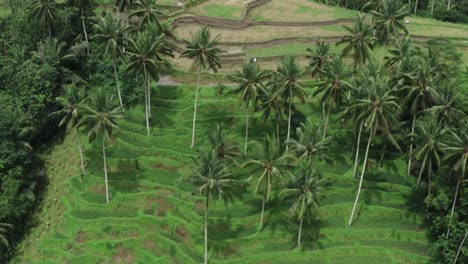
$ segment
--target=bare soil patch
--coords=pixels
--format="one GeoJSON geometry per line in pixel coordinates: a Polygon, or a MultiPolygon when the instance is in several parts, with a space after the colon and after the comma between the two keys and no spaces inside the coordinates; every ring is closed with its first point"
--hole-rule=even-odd
{"type": "Polygon", "coordinates": [[[182,224],[181,224],[176,228],[175,233],[182,241],[186,241],[188,238],[190,233],[189,232],[186,227],[182,224]]]}
{"type": "Polygon", "coordinates": [[[153,165],[154,168],[163,170],[173,172],[177,172],[178,168],[176,167],[170,166],[159,162],[154,164],[153,165]]]}
{"type": "Polygon", "coordinates": [[[87,241],[87,235],[86,231],[80,230],[77,234],[75,240],[76,242],[81,244],[82,243],[83,243],[87,241]]]}
{"type": "Polygon", "coordinates": [[[126,248],[122,245],[118,245],[117,248],[117,252],[112,259],[112,263],[126,263],[130,264],[135,263],[135,258],[133,250],[126,248]]]}

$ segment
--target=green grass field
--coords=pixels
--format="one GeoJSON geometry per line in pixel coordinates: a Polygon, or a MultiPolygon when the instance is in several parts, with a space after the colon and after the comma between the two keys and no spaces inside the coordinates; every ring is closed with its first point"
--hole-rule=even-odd
{"type": "MultiPolygon", "coordinates": [[[[107,150],[110,176],[111,204],[105,205],[103,172],[99,143],[87,146],[86,152],[89,175],[80,180],[75,135],[70,135],[47,155],[47,173],[51,182],[42,211],[40,224],[20,247],[18,256],[12,263],[196,263],[202,261],[203,243],[203,206],[186,184],[178,184],[179,180],[190,172],[191,157],[197,153],[190,149],[191,116],[194,92],[194,86],[159,87],[154,92],[152,136],[145,136],[144,111],[140,106],[126,111],[126,118],[118,123],[122,129],[116,142],[107,150]]],[[[334,182],[327,192],[329,198],[322,202],[322,219],[305,227],[304,246],[300,249],[295,248],[297,225],[285,219],[289,201],[273,201],[276,210],[267,209],[265,230],[257,232],[261,199],[254,196],[252,188],[240,199],[226,206],[221,201],[211,208],[209,228],[211,263],[300,263],[306,262],[327,263],[387,263],[422,263],[428,260],[426,253],[427,243],[424,230],[420,228],[421,216],[409,210],[405,205],[414,183],[401,176],[405,174],[405,161],[397,155],[389,153],[382,167],[372,166],[366,178],[357,222],[350,228],[346,224],[351,210],[358,180],[352,179],[351,156],[351,143],[338,136],[329,154],[337,161],[334,165],[320,164],[321,172],[334,182]]],[[[225,95],[218,97],[212,87],[202,87],[199,113],[198,138],[202,137],[204,131],[216,122],[222,122],[231,128],[233,139],[242,142],[244,127],[243,111],[239,110],[237,98],[225,95]]],[[[257,117],[252,122],[252,139],[259,139],[275,130],[268,123],[265,127],[257,117]]],[[[321,111],[313,97],[301,109],[310,119],[321,120],[321,111]]],[[[241,179],[246,179],[251,171],[245,169],[233,171],[241,179]]],[[[381,155],[371,153],[371,164],[376,164],[373,159],[381,155]]],[[[332,131],[339,128],[332,126],[332,131]]]]}

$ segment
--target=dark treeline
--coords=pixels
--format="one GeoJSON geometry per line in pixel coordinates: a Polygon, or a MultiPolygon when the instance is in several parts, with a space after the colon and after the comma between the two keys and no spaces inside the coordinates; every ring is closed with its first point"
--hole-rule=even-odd
{"type": "MultiPolygon", "coordinates": [[[[430,253],[435,263],[453,263],[467,230],[468,203],[464,188],[468,156],[466,85],[468,78],[454,44],[444,40],[433,40],[426,43],[413,43],[407,35],[404,19],[409,13],[408,8],[395,1],[369,1],[365,6],[372,17],[358,16],[352,25],[345,27],[346,35],[338,45],[344,45],[343,54],[331,54],[329,44],[318,40],[317,45],[308,50],[313,82],[303,82],[304,73],[293,56],[286,56],[276,71],[262,71],[256,59],[247,59],[239,72],[230,78],[239,85],[233,92],[239,93],[246,106],[246,142],[243,153],[248,154],[249,115],[255,111],[262,111],[266,122],[274,118],[277,136],[268,137],[264,144],[272,153],[266,153],[265,164],[276,162],[278,154],[300,154],[300,150],[321,147],[320,151],[305,151],[302,156],[310,158],[304,171],[308,185],[318,188],[315,154],[326,150],[332,136],[329,127],[338,118],[347,129],[339,132],[354,142],[355,176],[362,182],[365,176],[369,151],[379,152],[381,162],[387,152],[399,153],[408,160],[408,177],[414,177],[417,184],[411,205],[425,215],[432,244],[430,253]],[[324,124],[309,124],[302,119],[298,104],[310,96],[321,96],[324,124]],[[389,55],[374,53],[377,46],[389,51],[389,55]],[[281,139],[279,131],[287,129],[287,136],[281,139]],[[364,161],[359,172],[359,156],[364,161]]],[[[60,5],[52,0],[5,0],[13,12],[0,23],[0,243],[3,258],[8,258],[33,221],[28,220],[47,185],[40,154],[64,132],[88,132],[89,140],[101,143],[103,159],[106,165],[106,145],[110,143],[120,118],[125,117],[126,108],[144,102],[147,132],[150,136],[151,92],[160,76],[172,70],[168,58],[173,56],[173,50],[167,39],[171,29],[165,18],[168,14],[149,0],[134,1],[116,0],[114,9],[98,13],[93,0],[70,0],[60,5]]],[[[211,137],[210,153],[202,153],[195,163],[196,177],[189,177],[190,182],[204,190],[209,177],[220,181],[220,189],[231,176],[225,161],[231,150],[219,140],[220,132],[211,137]]],[[[198,84],[202,72],[220,69],[218,38],[210,35],[209,28],[203,27],[186,45],[182,56],[194,61],[192,69],[198,73],[198,84]]],[[[197,85],[193,121],[192,148],[196,141],[195,129],[199,85],[197,85]]],[[[291,217],[299,219],[301,229],[304,210],[292,210],[291,217]]],[[[264,166],[268,178],[280,175],[271,166],[264,166]]],[[[213,190],[200,192],[207,197],[206,208],[210,197],[219,195],[213,190]]],[[[361,186],[348,224],[352,224],[361,186]]],[[[108,203],[107,168],[105,164],[106,198],[108,203]]],[[[81,158],[82,175],[86,176],[86,166],[81,158]]],[[[270,195],[264,191],[263,208],[270,195]]],[[[462,7],[461,1],[453,1],[454,8],[462,7]]],[[[76,142],[77,150],[82,156],[81,142],[76,142]]]]}

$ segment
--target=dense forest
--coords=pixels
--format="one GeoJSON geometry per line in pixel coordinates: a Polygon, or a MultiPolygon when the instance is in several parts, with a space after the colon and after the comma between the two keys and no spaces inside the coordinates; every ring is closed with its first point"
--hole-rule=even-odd
{"type": "MultiPolygon", "coordinates": [[[[433,263],[452,263],[458,259],[466,262],[466,249],[461,250],[468,231],[468,198],[464,189],[468,164],[468,105],[466,101],[468,89],[468,73],[454,43],[441,38],[417,43],[407,36],[405,17],[413,14],[453,22],[468,23],[468,1],[429,1],[341,0],[321,2],[367,12],[356,17],[352,25],[344,27],[348,34],[336,45],[344,46],[343,53],[335,54],[330,49],[330,44],[318,39],[316,45],[309,50],[310,66],[303,70],[298,67],[293,56],[284,56],[276,72],[263,70],[255,59],[246,59],[239,72],[218,81],[235,85],[229,92],[238,94],[246,109],[246,140],[242,147],[228,145],[219,134],[212,137],[206,146],[199,146],[201,155],[194,161],[195,175],[184,180],[195,185],[207,199],[222,196],[242,184],[232,179],[227,171],[239,165],[236,160],[248,152],[249,112],[262,112],[266,119],[275,118],[278,128],[282,117],[286,119],[287,135],[284,139],[275,130],[266,143],[273,153],[266,153],[265,161],[249,161],[244,166],[258,165],[265,170],[257,184],[268,184],[281,174],[274,163],[290,159],[301,160],[306,182],[301,185],[304,194],[290,210],[291,218],[302,220],[313,216],[317,206],[314,200],[321,191],[322,183],[315,164],[327,159],[326,148],[333,143],[331,132],[327,132],[331,114],[340,115],[341,125],[354,131],[348,135],[358,145],[353,150],[353,158],[364,157],[362,172],[355,163],[355,175],[360,182],[349,224],[352,224],[370,148],[382,151],[382,160],[386,151],[396,152],[408,159],[408,176],[418,179],[413,198],[414,210],[425,214],[425,225],[431,242],[430,255],[433,263]],[[323,108],[323,123],[319,125],[307,123],[298,106],[308,96],[320,97],[323,108]],[[372,52],[377,46],[389,51],[388,55],[372,52]],[[277,151],[272,148],[284,144],[286,151],[277,151]],[[359,153],[359,144],[364,144],[365,153],[359,153]]],[[[87,133],[90,142],[101,141],[104,161],[106,144],[112,141],[120,119],[125,117],[125,109],[144,103],[147,131],[150,135],[151,93],[160,77],[175,72],[170,62],[176,56],[170,41],[171,31],[169,11],[149,0],[117,0],[112,8],[103,8],[93,0],[3,0],[12,13],[0,20],[0,236],[1,263],[15,254],[15,247],[35,224],[34,213],[48,184],[48,178],[44,175],[41,154],[69,133],[87,133]]],[[[192,69],[199,84],[201,73],[216,72],[222,65],[217,56],[223,52],[208,27],[203,27],[179,56],[193,60],[192,69]]],[[[192,149],[196,140],[197,91],[193,120],[192,149]]],[[[269,199],[271,185],[263,190],[263,208],[269,199]]],[[[85,165],[81,162],[82,177],[86,175],[85,165]]],[[[77,142],[77,149],[82,157],[81,142],[77,142]]]]}

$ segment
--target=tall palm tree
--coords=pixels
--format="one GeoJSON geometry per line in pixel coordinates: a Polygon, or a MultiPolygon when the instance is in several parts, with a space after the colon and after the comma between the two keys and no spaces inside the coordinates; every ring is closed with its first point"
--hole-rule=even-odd
{"type": "Polygon", "coordinates": [[[323,133],[320,125],[312,123],[313,122],[308,119],[304,125],[304,122],[301,127],[297,128],[296,132],[298,139],[292,139],[288,142],[294,155],[300,159],[304,159],[307,161],[307,165],[313,167],[315,166],[318,159],[322,159],[328,162],[331,162],[331,160],[325,153],[329,147],[331,142],[331,137],[323,139],[323,133]]]}
{"type": "Polygon", "coordinates": [[[105,57],[110,56],[112,59],[114,73],[120,105],[123,110],[123,102],[121,94],[119,77],[117,67],[118,63],[118,59],[122,53],[122,49],[124,44],[125,37],[124,36],[124,32],[128,27],[123,26],[120,20],[113,19],[113,15],[109,14],[105,17],[100,18],[97,24],[94,24],[94,29],[96,33],[93,38],[98,44],[98,49],[101,56],[105,57]]]}
{"type": "Polygon", "coordinates": [[[421,111],[423,111],[431,107],[439,96],[434,84],[434,80],[435,70],[429,60],[421,61],[419,68],[418,66],[413,72],[403,75],[410,82],[401,89],[403,96],[402,105],[408,110],[407,112],[412,115],[411,136],[410,150],[409,154],[407,174],[410,175],[412,159],[413,145],[414,137],[413,137],[417,115],[421,111]]]}
{"type": "Polygon", "coordinates": [[[240,155],[240,150],[238,146],[237,142],[230,141],[227,137],[229,132],[224,125],[217,123],[214,127],[207,130],[207,137],[210,147],[216,154],[218,159],[226,161],[226,163],[237,164],[236,158],[240,155]]]}
{"type": "Polygon", "coordinates": [[[321,38],[316,41],[316,45],[315,49],[307,48],[308,55],[305,57],[310,60],[309,61],[309,67],[311,70],[312,78],[320,78],[328,62],[329,63],[331,59],[330,46],[331,45],[325,42],[324,42],[322,38],[321,38]]]}
{"type": "Polygon", "coordinates": [[[435,99],[434,105],[431,107],[421,112],[425,113],[429,113],[436,117],[439,123],[444,127],[453,125],[462,120],[467,115],[461,110],[457,108],[462,105],[461,100],[460,94],[459,90],[457,86],[454,82],[449,82],[444,85],[443,88],[437,90],[438,95],[435,99]]]}
{"type": "Polygon", "coordinates": [[[445,130],[443,130],[440,124],[433,120],[426,122],[422,122],[416,126],[416,130],[415,137],[415,142],[417,146],[414,153],[416,160],[422,162],[417,182],[417,186],[419,186],[421,179],[422,174],[424,170],[427,170],[428,184],[428,195],[430,198],[431,192],[431,180],[432,172],[434,167],[439,168],[441,164],[442,158],[443,153],[442,152],[446,145],[443,142],[444,138],[445,130]]]}
{"type": "Polygon", "coordinates": [[[155,23],[162,31],[163,27],[160,21],[160,17],[164,16],[168,16],[165,13],[158,9],[157,4],[157,0],[138,0],[135,4],[136,9],[130,14],[130,17],[135,17],[135,16],[140,18],[139,28],[142,28],[144,24],[151,23],[155,23]]]}
{"type": "Polygon", "coordinates": [[[353,87],[346,79],[352,75],[352,71],[347,70],[340,56],[334,56],[332,63],[329,64],[324,74],[324,81],[317,83],[318,89],[314,92],[314,96],[320,93],[323,93],[322,97],[321,102],[324,107],[328,105],[328,109],[325,118],[323,137],[325,140],[327,131],[329,118],[332,108],[336,107],[340,107],[342,102],[346,99],[346,95],[353,87]]]}
{"type": "Polygon", "coordinates": [[[260,108],[264,111],[262,115],[264,124],[268,120],[271,115],[274,115],[275,119],[276,127],[276,131],[277,143],[280,144],[280,124],[283,120],[283,116],[284,110],[287,106],[286,102],[277,94],[275,90],[275,86],[270,85],[266,87],[265,92],[261,97],[262,104],[261,102],[260,108]]]}
{"type": "Polygon", "coordinates": [[[9,246],[9,244],[8,240],[5,235],[9,232],[9,230],[13,229],[13,225],[6,223],[0,223],[0,243],[7,247],[9,246]]]}
{"type": "Polygon", "coordinates": [[[255,170],[248,179],[250,182],[254,177],[258,177],[256,181],[256,186],[254,191],[257,196],[261,191],[262,199],[262,209],[259,230],[262,230],[264,219],[265,204],[269,201],[272,190],[273,187],[278,184],[282,184],[282,169],[289,167],[287,161],[292,159],[291,155],[285,153],[284,149],[281,145],[277,143],[274,137],[267,135],[262,142],[263,144],[262,151],[259,158],[250,160],[243,164],[243,167],[251,165],[255,165],[255,170]],[[261,170],[261,174],[257,173],[261,170]]]}
{"type": "Polygon", "coordinates": [[[238,84],[237,88],[232,92],[240,94],[240,102],[245,103],[246,107],[246,123],[245,140],[244,155],[247,155],[248,138],[249,120],[249,114],[251,110],[251,107],[255,108],[257,104],[261,94],[265,93],[262,81],[268,77],[267,73],[261,70],[260,66],[255,59],[246,59],[241,70],[235,74],[232,78],[233,81],[238,84]]]}
{"type": "Polygon", "coordinates": [[[365,17],[362,15],[358,15],[354,21],[353,27],[343,26],[348,34],[344,36],[342,40],[337,43],[337,45],[343,44],[347,44],[342,51],[342,57],[344,57],[352,51],[353,55],[354,69],[355,69],[359,66],[366,64],[367,60],[372,59],[373,41],[373,31],[372,26],[365,21],[365,17]]]}
{"type": "Polygon", "coordinates": [[[29,18],[36,19],[42,27],[44,32],[48,31],[49,38],[53,37],[52,36],[52,25],[56,19],[58,8],[58,4],[53,0],[35,0],[31,7],[29,9],[29,15],[28,13],[29,18]]]}
{"type": "Polygon", "coordinates": [[[89,128],[88,140],[91,144],[97,137],[100,137],[102,146],[103,164],[105,180],[106,198],[106,203],[109,203],[108,175],[106,153],[105,149],[107,143],[114,140],[114,130],[119,130],[117,123],[117,119],[122,118],[121,111],[121,107],[114,108],[113,99],[111,95],[108,95],[104,89],[100,88],[90,99],[90,107],[88,107],[87,112],[83,117],[79,124],[79,125],[84,124],[89,128]]]}
{"type": "Polygon", "coordinates": [[[321,214],[319,202],[321,198],[325,197],[325,185],[327,184],[327,180],[321,177],[318,172],[317,168],[312,168],[306,165],[300,172],[300,174],[296,176],[291,174],[290,187],[283,191],[283,195],[294,199],[294,201],[288,212],[288,217],[291,219],[297,219],[299,222],[299,229],[298,233],[297,246],[300,248],[303,223],[305,219],[309,224],[311,220],[319,218],[321,214]]]}
{"type": "Polygon", "coordinates": [[[186,180],[192,183],[196,187],[195,192],[198,192],[205,200],[204,234],[205,240],[204,259],[204,263],[208,264],[208,221],[209,203],[210,199],[213,203],[215,199],[222,199],[226,201],[232,198],[233,192],[239,185],[239,181],[233,178],[233,175],[228,170],[224,162],[216,157],[216,153],[213,151],[208,151],[208,153],[201,152],[198,158],[194,160],[195,165],[193,174],[189,176],[186,180]]]}
{"type": "Polygon", "coordinates": [[[364,4],[361,10],[364,11],[374,11],[381,12],[383,8],[384,2],[387,0],[369,0],[368,2],[364,4]]]}
{"type": "Polygon", "coordinates": [[[370,11],[374,18],[374,23],[378,38],[383,45],[383,49],[382,54],[383,54],[387,42],[393,39],[397,40],[402,32],[408,34],[404,20],[408,13],[405,5],[401,5],[399,1],[383,1],[383,4],[381,12],[375,11],[370,11]]]}
{"type": "MultiPolygon", "coordinates": [[[[295,57],[288,55],[282,59],[280,64],[277,70],[274,74],[274,80],[273,84],[275,87],[275,96],[281,96],[288,105],[288,129],[286,142],[290,137],[291,126],[292,106],[295,98],[298,98],[303,104],[307,95],[306,91],[298,80],[303,76],[304,72],[297,64],[295,58],[295,57]]],[[[289,147],[287,145],[286,149],[289,147]]]]}
{"type": "Polygon", "coordinates": [[[392,95],[393,90],[389,88],[388,77],[383,76],[379,77],[369,77],[369,91],[368,98],[359,100],[352,106],[357,110],[352,110],[360,113],[357,119],[358,123],[363,122],[365,127],[369,132],[369,136],[362,170],[360,178],[358,190],[348,225],[352,224],[354,215],[359,199],[361,191],[363,180],[367,165],[369,149],[373,138],[379,130],[383,134],[395,145],[398,146],[390,130],[391,124],[397,122],[397,116],[401,110],[398,104],[398,98],[392,95]]]}
{"type": "Polygon", "coordinates": [[[405,61],[406,60],[411,59],[415,59],[411,57],[414,55],[416,49],[412,44],[411,38],[408,36],[401,41],[396,43],[396,46],[388,51],[390,54],[390,56],[385,56],[384,58],[385,62],[385,66],[388,68],[392,68],[396,67],[398,69],[405,61]]]}
{"type": "Polygon", "coordinates": [[[464,190],[463,189],[462,182],[465,178],[468,167],[468,135],[466,132],[468,128],[468,124],[465,122],[458,131],[456,130],[449,130],[450,137],[444,149],[445,156],[444,159],[445,163],[450,164],[454,172],[458,174],[458,178],[455,192],[450,215],[450,218],[446,235],[446,238],[448,238],[450,233],[450,225],[452,221],[456,203],[460,189],[464,190]]]}
{"type": "Polygon", "coordinates": [[[80,134],[79,120],[83,115],[88,108],[87,100],[84,89],[80,89],[73,84],[65,87],[64,95],[56,98],[56,101],[61,105],[62,109],[51,114],[56,115],[63,116],[58,126],[62,126],[66,124],[67,131],[76,130],[80,159],[80,163],[83,177],[86,175],[84,164],[84,159],[80,134]]]}
{"type": "Polygon", "coordinates": [[[213,38],[212,37],[208,27],[204,26],[193,36],[191,41],[186,41],[186,46],[185,50],[181,55],[181,57],[185,57],[193,60],[191,67],[191,71],[198,71],[198,76],[195,99],[194,108],[194,112],[192,134],[192,139],[191,148],[194,148],[195,144],[195,135],[196,123],[197,105],[199,92],[200,76],[202,70],[210,70],[217,72],[221,65],[220,60],[218,56],[221,51],[217,46],[218,45],[219,35],[213,38]]]}
{"type": "Polygon", "coordinates": [[[86,43],[89,44],[88,37],[85,20],[86,18],[85,13],[85,9],[90,6],[91,6],[96,2],[93,0],[68,0],[69,4],[70,5],[79,9],[80,11],[82,23],[83,31],[86,43]]]}
{"type": "Polygon", "coordinates": [[[129,41],[129,47],[128,51],[130,63],[127,66],[127,71],[131,72],[136,75],[143,77],[145,89],[145,101],[146,119],[147,135],[150,135],[149,120],[151,117],[151,90],[150,81],[153,80],[158,81],[160,73],[164,67],[169,67],[169,62],[162,56],[172,56],[172,50],[169,48],[163,32],[155,27],[148,26],[145,31],[139,32],[135,40],[131,39],[129,41]]]}

